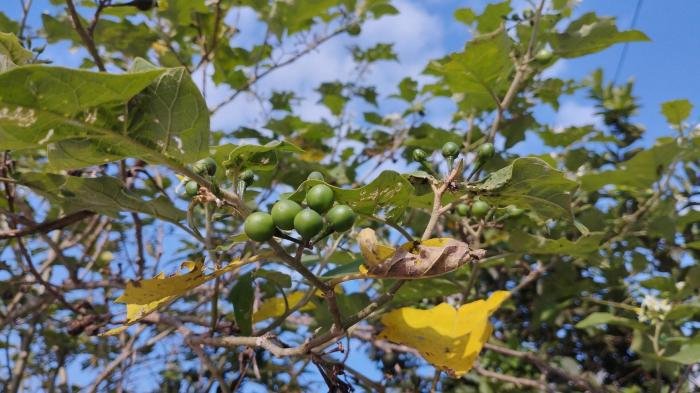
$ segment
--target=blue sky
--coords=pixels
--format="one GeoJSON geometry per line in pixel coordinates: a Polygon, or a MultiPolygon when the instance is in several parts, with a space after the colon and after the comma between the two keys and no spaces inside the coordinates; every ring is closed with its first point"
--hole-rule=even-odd
{"type": "MultiPolygon", "coordinates": [[[[316,52],[289,67],[274,74],[262,84],[265,88],[296,90],[309,97],[299,105],[299,111],[305,119],[317,119],[328,115],[326,108],[317,104],[313,91],[320,82],[338,78],[352,70],[346,47],[354,42],[366,47],[378,42],[396,42],[395,48],[401,61],[397,63],[381,63],[367,78],[364,83],[376,85],[383,98],[394,92],[399,80],[407,75],[418,77],[428,60],[460,49],[470,34],[465,26],[453,20],[452,15],[455,8],[466,5],[481,8],[486,1],[412,0],[402,0],[395,2],[402,14],[369,23],[357,39],[344,37],[326,44],[316,52]]],[[[618,81],[634,78],[636,82],[635,94],[641,98],[641,108],[636,120],[648,128],[645,143],[650,144],[656,136],[669,134],[669,129],[659,111],[660,103],[674,98],[686,98],[693,102],[700,102],[700,57],[698,49],[700,2],[696,0],[656,1],[643,1],[636,28],[643,31],[651,38],[651,42],[630,44],[618,81]]],[[[549,74],[565,78],[582,78],[601,66],[608,78],[612,77],[623,49],[621,44],[600,53],[579,59],[560,61],[549,70],[549,74]]],[[[591,103],[582,96],[564,98],[559,113],[543,110],[538,115],[551,118],[558,125],[580,125],[596,121],[591,103]]],[[[242,124],[253,125],[259,122],[257,102],[242,96],[213,119],[213,127],[230,131],[242,124]]],[[[621,30],[628,28],[638,0],[584,0],[575,13],[580,14],[593,10],[602,15],[617,16],[621,30]]],[[[243,44],[259,42],[262,29],[252,13],[244,10],[236,17],[243,33],[240,39],[243,44]]],[[[58,65],[75,66],[80,64],[82,53],[69,50],[67,44],[59,44],[45,54],[58,65]]],[[[450,110],[442,101],[429,107],[431,120],[447,125],[450,110]]],[[[37,0],[28,23],[34,27],[39,26],[41,11],[56,9],[45,0],[37,0]]],[[[20,0],[0,0],[0,11],[15,19],[20,17],[20,0]]],[[[541,145],[536,138],[530,137],[515,148],[521,153],[540,153],[541,145]]],[[[209,101],[215,104],[229,93],[225,88],[210,88],[209,101]]],[[[349,361],[352,366],[365,370],[361,364],[367,360],[356,351],[349,361]]],[[[381,377],[376,370],[367,370],[370,377],[377,379],[381,377]]]]}

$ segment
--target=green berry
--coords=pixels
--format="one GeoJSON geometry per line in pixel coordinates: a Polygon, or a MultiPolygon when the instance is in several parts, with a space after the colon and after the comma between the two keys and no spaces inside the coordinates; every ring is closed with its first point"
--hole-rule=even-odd
{"type": "Polygon", "coordinates": [[[465,217],[468,215],[469,211],[469,207],[465,204],[461,203],[456,206],[456,210],[457,214],[463,217],[465,217]]]}
{"type": "Polygon", "coordinates": [[[318,171],[314,171],[310,173],[307,178],[309,180],[316,180],[325,181],[324,175],[320,172],[318,171]]]}
{"type": "Polygon", "coordinates": [[[480,145],[478,149],[477,150],[477,154],[478,160],[483,162],[486,161],[494,156],[495,152],[495,148],[493,144],[491,143],[485,143],[481,145],[480,145]]]}
{"type": "Polygon", "coordinates": [[[271,239],[275,231],[275,225],[271,215],[263,212],[254,212],[247,217],[244,223],[244,231],[249,238],[259,242],[263,242],[271,239]]]}
{"type": "Polygon", "coordinates": [[[326,218],[331,227],[337,232],[343,232],[349,230],[353,225],[355,221],[356,217],[355,213],[349,206],[345,205],[336,205],[329,210],[326,215],[326,218]]]}
{"type": "Polygon", "coordinates": [[[310,239],[319,233],[324,228],[323,219],[320,214],[313,210],[306,208],[299,212],[294,219],[294,227],[299,234],[306,240],[310,239]]]}
{"type": "Polygon", "coordinates": [[[506,212],[509,216],[514,217],[520,216],[524,213],[524,209],[518,208],[517,206],[513,205],[508,205],[506,208],[506,212]]]}
{"type": "Polygon", "coordinates": [[[185,187],[185,192],[186,196],[190,197],[190,198],[195,196],[198,194],[199,190],[199,186],[197,182],[191,180],[186,182],[185,187]]]}
{"type": "Polygon", "coordinates": [[[360,34],[361,32],[361,28],[359,23],[355,23],[351,25],[347,28],[347,30],[348,34],[352,36],[356,36],[360,34]]]}
{"type": "Polygon", "coordinates": [[[544,63],[548,62],[553,58],[553,54],[550,50],[546,49],[542,49],[535,55],[535,59],[539,62],[544,63]]]}
{"type": "Polygon", "coordinates": [[[460,149],[459,145],[453,142],[448,142],[443,145],[442,149],[442,153],[444,157],[448,158],[452,158],[456,157],[459,153],[460,149]]]}
{"type": "Polygon", "coordinates": [[[314,186],[307,192],[306,196],[306,200],[309,207],[319,213],[323,213],[332,207],[334,199],[334,195],[332,189],[328,186],[324,184],[319,184],[314,186]]]}
{"type": "Polygon", "coordinates": [[[217,165],[215,159],[208,157],[203,159],[196,162],[193,166],[193,171],[199,175],[203,175],[208,174],[206,175],[212,176],[216,173],[217,169],[217,165]]]}
{"type": "Polygon", "coordinates": [[[291,200],[283,199],[275,203],[271,210],[271,215],[275,225],[279,228],[285,230],[290,230],[294,228],[294,218],[303,208],[297,203],[291,200]]]}
{"type": "Polygon", "coordinates": [[[427,159],[428,155],[423,149],[418,148],[414,150],[413,149],[412,156],[414,161],[421,162],[427,159]]]}
{"type": "Polygon", "coordinates": [[[249,186],[254,182],[255,178],[254,172],[248,169],[247,169],[242,172],[241,172],[239,176],[239,180],[241,180],[245,182],[246,186],[249,186]]]}
{"type": "Polygon", "coordinates": [[[476,200],[472,205],[470,211],[472,216],[476,218],[484,218],[490,209],[490,205],[486,201],[476,200]]]}

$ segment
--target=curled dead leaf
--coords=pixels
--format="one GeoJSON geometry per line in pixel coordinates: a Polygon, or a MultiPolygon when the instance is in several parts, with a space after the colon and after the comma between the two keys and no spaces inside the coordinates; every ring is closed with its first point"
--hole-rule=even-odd
{"type": "Polygon", "coordinates": [[[439,276],[455,270],[468,262],[476,262],[483,258],[486,250],[470,248],[468,244],[451,238],[438,238],[430,239],[417,243],[407,243],[396,249],[378,243],[373,230],[366,228],[359,233],[358,240],[362,254],[365,259],[365,264],[360,267],[361,272],[368,276],[386,278],[414,279],[439,276]]]}

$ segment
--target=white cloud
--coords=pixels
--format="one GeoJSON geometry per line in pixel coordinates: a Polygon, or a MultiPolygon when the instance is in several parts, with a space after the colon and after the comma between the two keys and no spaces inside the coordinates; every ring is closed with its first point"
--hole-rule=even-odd
{"type": "Polygon", "coordinates": [[[562,103],[556,115],[554,123],[556,127],[563,127],[580,126],[593,124],[599,127],[602,126],[602,120],[600,116],[595,113],[596,111],[594,107],[582,104],[573,100],[569,100],[562,103]]]}
{"type": "MultiPolygon", "coordinates": [[[[394,49],[399,58],[400,62],[382,62],[373,67],[361,83],[368,85],[375,86],[382,97],[394,92],[399,81],[406,76],[418,77],[429,59],[439,56],[444,52],[442,23],[438,15],[433,15],[416,1],[399,0],[394,4],[400,11],[399,15],[386,16],[378,20],[366,23],[359,37],[340,36],[333,39],[291,64],[272,73],[257,84],[257,88],[265,94],[275,90],[291,90],[304,98],[295,111],[306,120],[316,120],[329,115],[328,110],[318,103],[318,94],[313,91],[321,82],[336,80],[346,81],[354,75],[354,64],[348,49],[351,45],[358,45],[364,48],[380,43],[395,43],[394,49]]],[[[213,127],[228,130],[242,124],[250,124],[260,117],[260,105],[243,94],[213,117],[213,127]]],[[[256,16],[251,10],[244,10],[229,21],[241,28],[242,34],[236,37],[236,45],[250,46],[261,41],[264,33],[256,16]]],[[[208,87],[208,98],[210,102],[219,102],[231,93],[225,88],[214,88],[208,87]]]]}

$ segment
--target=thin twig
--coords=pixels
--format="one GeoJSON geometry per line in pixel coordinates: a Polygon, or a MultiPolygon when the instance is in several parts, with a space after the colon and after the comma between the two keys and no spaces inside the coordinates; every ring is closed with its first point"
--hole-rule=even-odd
{"type": "Polygon", "coordinates": [[[75,6],[73,0],[66,0],[67,7],[73,23],[73,26],[83,42],[86,48],[91,55],[95,64],[100,71],[107,71],[97,49],[94,41],[83,26],[75,6]]]}

